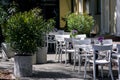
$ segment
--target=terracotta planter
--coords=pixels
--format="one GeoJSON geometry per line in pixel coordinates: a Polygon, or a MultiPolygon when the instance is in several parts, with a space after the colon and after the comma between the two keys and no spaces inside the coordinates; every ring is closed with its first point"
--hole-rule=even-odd
{"type": "Polygon", "coordinates": [[[14,59],[14,73],[15,77],[19,77],[17,78],[22,77],[28,77],[32,76],[32,56],[15,56],[14,59]]]}

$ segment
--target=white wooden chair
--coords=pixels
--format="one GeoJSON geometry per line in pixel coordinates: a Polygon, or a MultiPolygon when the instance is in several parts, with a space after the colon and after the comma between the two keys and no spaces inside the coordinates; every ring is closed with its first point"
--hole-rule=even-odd
{"type": "Polygon", "coordinates": [[[65,54],[65,66],[67,63],[68,57],[67,57],[69,53],[74,53],[75,51],[76,50],[72,48],[72,38],[66,38],[64,39],[65,43],[65,47],[62,48],[62,52],[66,53],[65,54]]]}
{"type": "Polygon", "coordinates": [[[83,57],[85,59],[86,55],[88,56],[92,56],[92,54],[86,54],[89,53],[90,51],[91,43],[91,39],[77,40],[79,39],[73,39],[73,48],[75,49],[74,56],[74,68],[73,69],[75,70],[77,58],[78,56],[78,66],[79,64],[78,70],[78,74],[80,72],[81,68],[81,61],[83,57]]]}
{"type": "Polygon", "coordinates": [[[55,35],[56,45],[56,54],[55,59],[58,53],[59,57],[58,55],[58,62],[60,60],[61,63],[62,61],[62,48],[65,44],[64,38],[65,39],[66,38],[70,38],[70,35],[55,35]]]}
{"type": "Polygon", "coordinates": [[[54,50],[55,48],[56,43],[55,39],[55,35],[53,34],[47,34],[46,36],[47,40],[46,38],[47,42],[46,41],[47,45],[47,51],[49,46],[50,49],[52,49],[52,45],[54,45],[54,50]]]}
{"type": "Polygon", "coordinates": [[[104,64],[108,64],[109,70],[111,77],[112,80],[114,80],[112,72],[111,61],[112,45],[93,45],[93,49],[94,51],[93,55],[93,59],[88,59],[90,58],[86,56],[85,67],[85,68],[84,72],[85,70],[84,74],[84,78],[86,78],[86,74],[87,70],[86,72],[87,63],[92,63],[93,65],[93,80],[96,80],[96,65],[101,65],[101,73],[103,78],[103,66],[104,64]],[[104,58],[103,56],[99,58],[100,57],[96,58],[97,54],[99,56],[101,54],[106,54],[104,58]]]}
{"type": "Polygon", "coordinates": [[[52,44],[54,47],[55,53],[56,51],[56,44],[55,35],[63,35],[64,34],[64,30],[59,30],[56,32],[51,32],[46,35],[47,37],[47,49],[49,46],[51,50],[52,48],[52,44]]]}

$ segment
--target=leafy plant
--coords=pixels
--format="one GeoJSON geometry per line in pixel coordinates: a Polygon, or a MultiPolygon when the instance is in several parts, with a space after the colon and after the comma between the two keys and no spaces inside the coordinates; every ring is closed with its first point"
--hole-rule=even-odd
{"type": "Polygon", "coordinates": [[[6,11],[1,7],[3,6],[0,6],[0,24],[3,24],[5,21],[8,15],[6,11]]]}
{"type": "Polygon", "coordinates": [[[94,25],[94,21],[93,17],[88,15],[89,14],[80,14],[72,13],[68,15],[67,18],[67,27],[68,31],[75,30],[79,31],[78,32],[78,34],[88,34],[86,35],[90,34],[91,27],[94,25]]]}
{"type": "MultiPolygon", "coordinates": [[[[6,35],[9,40],[10,43],[12,48],[18,53],[16,54],[25,55],[31,55],[36,51],[38,46],[40,46],[41,48],[42,44],[39,44],[43,42],[43,34],[44,34],[49,31],[47,30],[48,26],[48,25],[52,25],[52,22],[48,24],[49,20],[48,22],[44,20],[43,16],[41,14],[41,10],[38,8],[36,8],[29,11],[21,12],[20,12],[10,17],[7,21],[7,29],[6,34],[8,35],[6,35]]],[[[53,20],[52,20],[53,22],[55,21],[53,20]]]]}
{"type": "Polygon", "coordinates": [[[2,7],[4,6],[0,6],[0,38],[1,36],[0,45],[4,40],[3,34],[4,35],[3,33],[2,35],[2,27],[4,27],[8,16],[7,11],[2,7]]]}

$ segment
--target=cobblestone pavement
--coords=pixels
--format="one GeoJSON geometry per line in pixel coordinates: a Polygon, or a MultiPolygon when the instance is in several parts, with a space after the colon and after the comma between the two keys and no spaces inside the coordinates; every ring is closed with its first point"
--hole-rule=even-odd
{"type": "MultiPolygon", "coordinates": [[[[77,70],[77,68],[74,72],[73,70],[73,66],[74,65],[70,64],[65,65],[63,61],[63,63],[58,63],[56,59],[55,61],[55,54],[47,54],[47,63],[43,64],[34,64],[33,67],[33,75],[30,77],[23,77],[19,79],[15,79],[18,80],[84,80],[83,76],[84,72],[84,67],[83,65],[81,71],[78,75],[77,70]]],[[[0,61],[0,69],[7,69],[13,71],[14,64],[14,60],[10,59],[10,61],[0,61]]],[[[104,78],[102,79],[107,80],[111,80],[110,76],[108,79],[108,72],[107,67],[104,67],[105,71],[104,72],[104,78]]],[[[86,80],[92,80],[92,66],[89,71],[88,69],[87,76],[86,80]]],[[[115,78],[117,78],[117,67],[113,67],[113,73],[115,78]]],[[[102,80],[100,76],[98,76],[98,80],[102,80]]],[[[63,59],[64,61],[64,58],[63,59]]]]}

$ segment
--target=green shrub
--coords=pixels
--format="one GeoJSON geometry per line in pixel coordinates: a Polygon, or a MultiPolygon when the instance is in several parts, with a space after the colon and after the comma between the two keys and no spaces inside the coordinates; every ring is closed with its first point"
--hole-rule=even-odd
{"type": "Polygon", "coordinates": [[[3,24],[6,20],[8,15],[6,11],[4,10],[2,6],[0,6],[0,25],[3,24]]]}
{"type": "Polygon", "coordinates": [[[91,27],[94,25],[94,21],[93,17],[88,15],[89,14],[78,14],[72,13],[68,15],[67,18],[67,27],[68,31],[77,30],[78,32],[78,34],[88,34],[86,35],[90,34],[91,27]]]}
{"type": "Polygon", "coordinates": [[[31,55],[36,51],[38,46],[40,47],[43,46],[39,43],[43,43],[43,34],[44,34],[50,31],[52,29],[47,30],[49,29],[46,28],[51,27],[47,25],[52,25],[51,29],[53,26],[54,20],[52,20],[50,24],[49,20],[48,22],[44,20],[43,16],[41,14],[41,10],[37,8],[34,9],[29,11],[22,12],[24,13],[20,12],[10,17],[7,21],[7,31],[5,32],[9,43],[11,44],[11,46],[15,51],[16,52],[18,53],[16,54],[25,55],[31,55]]]}

